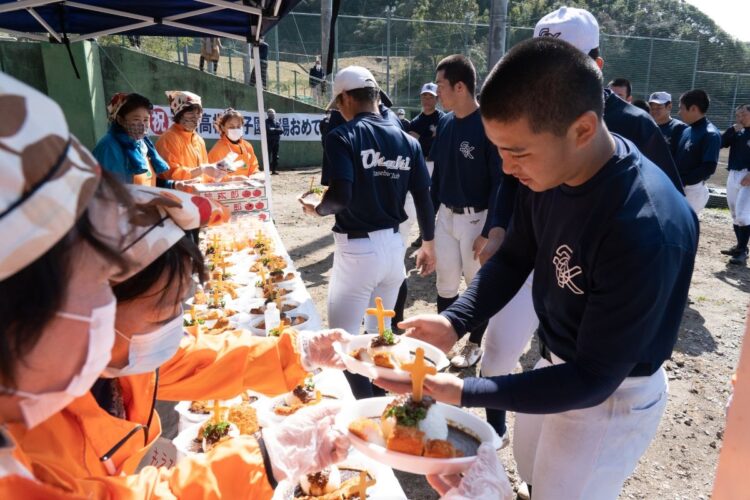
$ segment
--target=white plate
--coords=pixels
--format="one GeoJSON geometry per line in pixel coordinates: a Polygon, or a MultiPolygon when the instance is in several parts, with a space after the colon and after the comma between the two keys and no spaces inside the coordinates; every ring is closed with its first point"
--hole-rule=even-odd
{"type": "MultiPolygon", "coordinates": [[[[377,336],[376,334],[354,335],[349,343],[335,343],[334,348],[341,356],[344,363],[349,371],[372,379],[379,378],[392,381],[407,382],[411,380],[410,373],[397,368],[393,369],[377,366],[370,362],[357,360],[349,354],[355,349],[369,347],[371,340],[377,336]]],[[[416,352],[416,348],[420,347],[424,349],[426,359],[432,361],[439,372],[449,366],[450,362],[444,353],[436,347],[423,341],[402,335],[398,337],[401,343],[405,343],[412,355],[416,352]]]]}
{"type": "MultiPolygon", "coordinates": [[[[177,450],[177,460],[190,456],[201,456],[205,454],[203,452],[191,451],[195,447],[201,447],[203,444],[193,444],[194,439],[196,438],[202,424],[203,423],[197,423],[180,431],[176,437],[172,441],[177,450]]],[[[230,424],[230,436],[233,437],[239,436],[239,430],[234,424],[230,424]]]]}
{"type": "MultiPolygon", "coordinates": [[[[180,431],[196,423],[200,423],[204,422],[212,416],[212,413],[206,414],[198,414],[190,412],[189,409],[192,401],[181,401],[175,406],[175,410],[180,416],[178,426],[178,430],[180,431]]],[[[254,407],[260,406],[268,398],[262,394],[248,390],[245,392],[250,396],[256,397],[258,399],[250,405],[254,407]]],[[[241,396],[236,397],[228,400],[222,400],[221,405],[225,407],[239,404],[242,400],[241,396]]]]}
{"type": "MultiPolygon", "coordinates": [[[[259,336],[266,336],[266,332],[265,329],[261,329],[257,326],[265,321],[264,316],[258,316],[255,320],[251,321],[249,329],[254,335],[259,336]]],[[[288,313],[288,318],[295,318],[299,316],[304,316],[308,318],[307,320],[300,324],[289,327],[298,330],[304,330],[309,323],[309,315],[301,313],[288,313]]]]}
{"type": "MultiPolygon", "coordinates": [[[[405,472],[424,475],[437,474],[455,474],[466,471],[476,461],[476,456],[447,459],[423,457],[392,451],[381,446],[361,439],[348,431],[349,424],[356,419],[380,417],[384,409],[394,398],[390,397],[379,397],[359,400],[346,404],[336,418],[336,425],[347,432],[353,447],[366,456],[380,463],[405,472]]],[[[501,440],[489,424],[476,416],[459,408],[441,403],[435,403],[440,406],[444,415],[449,422],[454,423],[467,430],[479,438],[481,443],[489,443],[496,449],[500,448],[501,440]]]]}

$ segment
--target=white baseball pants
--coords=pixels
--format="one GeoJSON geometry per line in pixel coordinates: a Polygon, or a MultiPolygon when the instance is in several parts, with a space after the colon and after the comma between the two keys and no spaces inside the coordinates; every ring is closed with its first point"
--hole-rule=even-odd
{"type": "Polygon", "coordinates": [[[517,293],[508,304],[490,319],[484,337],[484,352],[481,363],[481,375],[487,377],[505,375],[513,372],[523,351],[539,325],[539,321],[534,310],[532,294],[533,271],[517,293]]]}
{"type": "MultiPolygon", "coordinates": [[[[521,479],[533,486],[533,500],[564,499],[568,500],[587,499],[606,500],[617,499],[624,481],[633,471],[655,435],[667,401],[668,387],[665,371],[661,368],[650,377],[628,377],[609,398],[599,405],[589,408],[545,415],[516,414],[513,449],[521,479]]],[[[552,364],[542,358],[534,369],[547,367],[552,364]]],[[[563,362],[553,355],[555,365],[563,362]]]]}
{"type": "Polygon", "coordinates": [[[706,205],[709,199],[709,194],[708,189],[705,184],[705,182],[699,182],[701,183],[690,185],[685,185],[684,188],[686,198],[689,204],[696,214],[699,214],[706,205]]]}
{"type": "Polygon", "coordinates": [[[750,186],[745,187],[740,184],[741,180],[748,174],[748,169],[739,171],[735,170],[729,170],[727,181],[727,200],[734,224],[740,226],[750,226],[750,186]]]}
{"type": "Polygon", "coordinates": [[[412,226],[417,219],[416,208],[411,193],[407,193],[404,208],[407,218],[404,222],[400,224],[399,229],[405,248],[408,248],[410,244],[410,235],[412,226]]]}
{"type": "Polygon", "coordinates": [[[476,238],[480,235],[487,216],[487,209],[477,213],[454,214],[442,204],[438,211],[435,232],[436,276],[438,296],[445,298],[451,298],[458,295],[462,273],[467,286],[480,268],[479,260],[474,258],[473,251],[473,244],[476,238]]]}
{"type": "MultiPolygon", "coordinates": [[[[393,309],[397,298],[399,288],[405,277],[404,258],[405,249],[400,235],[391,229],[369,232],[369,238],[349,239],[346,234],[333,233],[335,242],[334,259],[328,294],[328,320],[330,328],[341,328],[352,334],[358,334],[366,308],[375,306],[375,298],[381,296],[385,309],[393,309]]],[[[368,314],[365,321],[365,329],[371,333],[378,333],[377,320],[368,314]]],[[[386,318],[386,328],[390,328],[390,318],[386,318]]]]}

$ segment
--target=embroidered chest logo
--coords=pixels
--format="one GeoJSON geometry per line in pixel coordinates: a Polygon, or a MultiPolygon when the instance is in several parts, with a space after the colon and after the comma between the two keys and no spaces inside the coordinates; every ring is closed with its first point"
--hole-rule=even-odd
{"type": "Polygon", "coordinates": [[[584,292],[572,280],[583,272],[580,266],[569,267],[572,254],[572,250],[566,245],[560,245],[557,249],[553,258],[553,263],[555,267],[558,286],[562,288],[567,288],[575,294],[581,296],[584,292]]]}
{"type": "Polygon", "coordinates": [[[476,148],[472,146],[471,146],[469,142],[467,141],[463,141],[460,145],[459,151],[463,154],[465,158],[470,159],[474,159],[473,155],[470,153],[476,148]]]}
{"type": "Polygon", "coordinates": [[[691,140],[689,138],[687,142],[686,142],[684,147],[685,151],[690,151],[692,144],[691,140]]]}

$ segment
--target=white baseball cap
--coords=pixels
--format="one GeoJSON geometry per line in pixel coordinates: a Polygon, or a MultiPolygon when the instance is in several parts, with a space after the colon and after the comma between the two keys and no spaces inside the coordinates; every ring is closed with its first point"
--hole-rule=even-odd
{"type": "Polygon", "coordinates": [[[342,92],[364,88],[378,88],[378,85],[372,73],[366,68],[359,66],[349,66],[339,71],[334,78],[332,98],[328,105],[329,109],[333,107],[336,99],[342,92]]]}
{"type": "Polygon", "coordinates": [[[587,55],[591,50],[599,47],[599,26],[597,21],[591,13],[584,9],[569,7],[562,7],[543,17],[536,25],[534,31],[534,37],[548,36],[561,39],[571,44],[587,55]]]}
{"type": "Polygon", "coordinates": [[[405,116],[405,110],[403,108],[399,108],[397,111],[397,115],[400,116],[405,116]]]}
{"type": "Polygon", "coordinates": [[[662,104],[671,103],[672,101],[671,94],[662,91],[658,91],[651,94],[648,101],[649,103],[654,102],[652,103],[662,104]]]}
{"type": "Polygon", "coordinates": [[[437,86],[435,83],[429,82],[422,86],[420,93],[420,95],[423,94],[428,93],[437,96],[437,86]]]}

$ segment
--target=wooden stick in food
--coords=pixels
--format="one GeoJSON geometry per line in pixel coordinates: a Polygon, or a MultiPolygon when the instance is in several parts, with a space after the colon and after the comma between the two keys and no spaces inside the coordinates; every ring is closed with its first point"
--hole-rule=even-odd
{"type": "Polygon", "coordinates": [[[416,349],[416,355],[414,361],[411,363],[406,363],[401,365],[401,369],[411,373],[412,389],[412,399],[417,402],[421,402],[423,397],[423,387],[424,381],[427,375],[433,375],[437,373],[436,368],[425,363],[423,348],[420,347],[416,349]]]}

